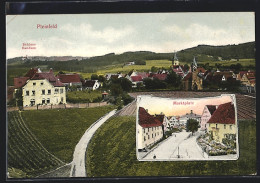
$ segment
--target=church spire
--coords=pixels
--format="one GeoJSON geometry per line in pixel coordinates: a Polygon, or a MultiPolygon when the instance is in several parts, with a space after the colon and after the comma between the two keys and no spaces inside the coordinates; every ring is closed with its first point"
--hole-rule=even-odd
{"type": "Polygon", "coordinates": [[[172,65],[179,65],[178,56],[177,58],[177,54],[174,50],[174,56],[172,65]]]}
{"type": "Polygon", "coordinates": [[[195,58],[195,55],[193,61],[191,65],[192,69],[192,71],[195,71],[197,68],[197,62],[195,58]]]}

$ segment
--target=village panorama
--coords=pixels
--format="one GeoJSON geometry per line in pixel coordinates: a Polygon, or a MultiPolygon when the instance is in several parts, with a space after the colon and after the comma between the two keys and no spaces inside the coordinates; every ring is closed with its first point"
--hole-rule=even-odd
{"type": "MultiPolygon", "coordinates": [[[[214,46],[203,45],[169,53],[158,53],[141,51],[118,54],[113,53],[96,57],[55,56],[51,57],[35,56],[24,56],[7,59],[7,85],[8,149],[7,174],[8,178],[31,178],[76,177],[122,176],[163,175],[213,175],[217,165],[214,160],[231,160],[226,164],[228,171],[219,169],[217,174],[235,174],[240,171],[246,174],[254,173],[255,153],[255,127],[256,111],[255,107],[256,79],[254,52],[254,42],[236,45],[214,46]],[[160,172],[157,161],[173,161],[167,163],[167,171],[160,172]],[[149,173],[144,164],[157,170],[157,174],[149,173]],[[186,160],[181,172],[177,161],[186,160]],[[200,169],[191,168],[200,163],[200,169]],[[202,159],[204,162],[195,162],[202,159]]],[[[222,166],[223,161],[219,161],[217,166],[222,166]]]]}

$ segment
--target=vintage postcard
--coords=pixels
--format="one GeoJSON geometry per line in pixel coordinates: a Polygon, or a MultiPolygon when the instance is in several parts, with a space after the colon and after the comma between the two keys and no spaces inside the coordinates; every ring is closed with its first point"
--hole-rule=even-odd
{"type": "Polygon", "coordinates": [[[7,97],[7,163],[7,179],[19,178],[23,179],[87,177],[187,176],[220,175],[254,175],[256,171],[256,79],[255,56],[255,16],[253,12],[212,12],[173,13],[146,13],[36,14],[6,14],[7,97]]]}

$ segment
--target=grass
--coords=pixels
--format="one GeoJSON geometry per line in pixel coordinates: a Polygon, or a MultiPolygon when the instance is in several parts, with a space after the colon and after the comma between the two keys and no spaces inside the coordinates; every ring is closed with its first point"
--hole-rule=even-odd
{"type": "MultiPolygon", "coordinates": [[[[243,66],[248,66],[250,65],[255,66],[255,59],[239,59],[239,61],[233,61],[229,60],[225,61],[213,61],[215,62],[209,61],[208,64],[209,63],[210,66],[215,66],[215,64],[222,64],[224,66],[230,66],[230,65],[239,63],[243,66]]],[[[207,62],[203,62],[204,64],[206,63],[208,63],[207,62]]]]}
{"type": "Polygon", "coordinates": [[[33,177],[37,175],[42,173],[47,172],[65,164],[59,160],[46,151],[36,138],[31,133],[26,126],[23,119],[21,117],[20,113],[16,111],[8,112],[8,168],[9,176],[13,178],[26,178],[33,177]]]}
{"type": "Polygon", "coordinates": [[[88,127],[92,124],[98,119],[116,107],[111,105],[107,106],[93,108],[75,109],[59,109],[31,111],[23,111],[22,116],[25,121],[27,125],[47,150],[63,161],[67,163],[71,162],[73,158],[73,153],[76,145],[88,127]]]}
{"type": "Polygon", "coordinates": [[[66,93],[66,96],[67,102],[76,103],[80,103],[93,102],[97,102],[102,100],[102,92],[97,90],[93,91],[89,91],[86,90],[82,91],[70,91],[66,93]]]}
{"type": "Polygon", "coordinates": [[[125,176],[191,176],[214,175],[247,175],[256,173],[256,121],[241,121],[239,125],[239,134],[240,156],[237,161],[197,161],[161,162],[163,161],[155,162],[139,162],[136,157],[135,130],[135,117],[120,116],[112,118],[99,128],[90,142],[86,156],[87,176],[90,177],[101,177],[105,176],[109,177],[118,176],[122,177],[125,176]]]}
{"type": "MultiPolygon", "coordinates": [[[[134,70],[141,71],[148,71],[150,70],[152,66],[159,67],[163,67],[168,68],[170,67],[172,62],[168,60],[147,60],[146,63],[146,65],[137,65],[123,66],[123,64],[110,65],[105,67],[104,69],[101,69],[94,73],[89,73],[77,72],[84,78],[90,78],[92,74],[104,75],[107,73],[116,73],[118,72],[125,73],[125,74],[129,72],[134,69],[134,70]]],[[[63,71],[66,72],[68,71],[63,71]]]]}

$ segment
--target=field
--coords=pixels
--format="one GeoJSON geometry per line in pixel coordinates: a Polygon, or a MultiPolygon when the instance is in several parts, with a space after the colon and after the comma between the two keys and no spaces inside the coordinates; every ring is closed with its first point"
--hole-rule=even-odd
{"type": "Polygon", "coordinates": [[[256,121],[240,121],[239,126],[239,134],[240,156],[239,160],[235,161],[216,161],[166,162],[140,162],[136,159],[135,130],[135,117],[122,116],[112,118],[108,121],[97,131],[89,145],[86,157],[87,175],[89,177],[101,177],[105,176],[109,177],[118,176],[187,176],[214,175],[247,175],[256,173],[256,121]]]}
{"type": "Polygon", "coordinates": [[[89,91],[85,90],[83,91],[70,91],[66,93],[66,96],[67,102],[76,103],[82,103],[93,102],[97,102],[101,101],[102,97],[102,95],[101,91],[96,91],[98,90],[93,91],[89,91]]]}
{"type": "MultiPolygon", "coordinates": [[[[239,59],[239,61],[229,61],[231,60],[227,61],[221,61],[209,62],[210,64],[210,66],[215,66],[215,64],[222,64],[224,66],[230,66],[230,65],[239,63],[243,66],[248,66],[250,65],[255,66],[256,62],[255,64],[255,59],[239,59]]],[[[203,62],[206,63],[208,62],[203,62]]]]}
{"type": "Polygon", "coordinates": [[[27,178],[36,176],[37,174],[47,172],[60,166],[64,165],[64,163],[49,153],[41,144],[35,137],[27,127],[24,122],[19,112],[15,111],[11,112],[8,112],[8,168],[9,176],[15,178],[27,178]]]}
{"type": "MultiPolygon", "coordinates": [[[[168,60],[147,60],[146,63],[146,65],[137,65],[123,66],[123,64],[110,65],[105,67],[103,68],[105,69],[101,69],[94,73],[87,73],[79,72],[82,76],[84,78],[90,78],[92,74],[104,75],[107,73],[116,73],[120,72],[126,74],[132,70],[143,71],[148,71],[150,70],[152,66],[159,67],[163,67],[168,68],[170,67],[172,62],[168,60]]],[[[67,72],[66,70],[65,72],[67,72]]]]}
{"type": "Polygon", "coordinates": [[[22,111],[22,117],[32,133],[36,135],[38,139],[48,151],[63,161],[67,163],[71,162],[73,158],[73,153],[76,145],[86,130],[91,124],[104,115],[115,108],[111,104],[110,106],[98,107],[94,108],[74,109],[55,109],[49,110],[27,111],[22,111]]]}

